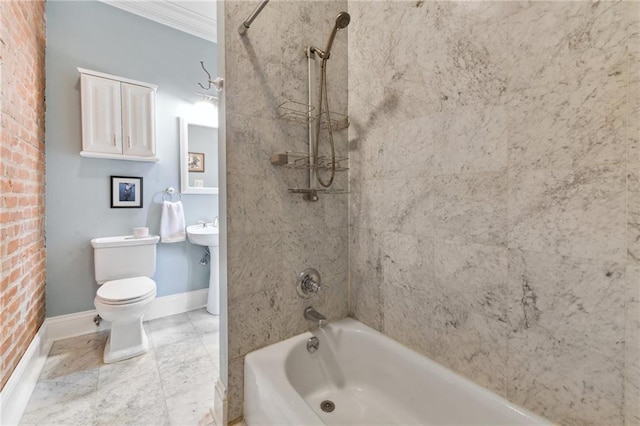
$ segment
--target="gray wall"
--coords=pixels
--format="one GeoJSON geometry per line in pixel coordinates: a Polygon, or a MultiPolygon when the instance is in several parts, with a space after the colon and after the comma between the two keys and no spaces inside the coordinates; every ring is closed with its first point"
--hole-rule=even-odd
{"type": "MultiPolygon", "coordinates": [[[[90,239],[101,236],[130,234],[134,226],[149,226],[152,233],[158,234],[163,190],[169,187],[179,188],[179,116],[194,114],[194,104],[198,101],[197,82],[203,82],[204,76],[198,61],[204,60],[212,74],[216,75],[216,48],[215,44],[94,1],[80,2],[53,1],[46,4],[47,34],[46,67],[46,151],[47,171],[46,186],[47,208],[46,221],[47,243],[47,317],[92,309],[97,286],[94,280],[90,239]],[[83,158],[78,155],[81,149],[80,93],[77,66],[159,85],[157,100],[157,153],[161,162],[151,163],[83,158]],[[111,175],[140,176],[144,178],[144,205],[142,209],[110,209],[109,192],[111,175]]],[[[155,277],[159,296],[207,288],[209,267],[202,268],[198,263],[202,255],[201,247],[184,243],[158,244],[158,259],[155,277]]],[[[215,218],[218,210],[217,195],[183,195],[187,225],[203,218],[215,218]]]]}
{"type": "MultiPolygon", "coordinates": [[[[307,64],[304,50],[308,45],[325,46],[337,12],[346,9],[346,1],[326,2],[281,1],[269,3],[244,37],[238,35],[237,28],[259,2],[253,1],[225,2],[226,47],[226,143],[228,238],[228,250],[229,404],[230,420],[242,414],[243,362],[246,353],[306,331],[312,324],[303,318],[304,303],[297,297],[295,286],[297,274],[308,267],[317,268],[328,287],[312,305],[332,320],[346,316],[348,295],[347,290],[348,246],[347,231],[347,199],[345,195],[325,195],[316,203],[304,202],[301,196],[288,193],[289,187],[303,187],[306,183],[304,172],[274,167],[269,162],[270,154],[292,150],[307,150],[307,126],[277,119],[277,108],[286,98],[307,102],[307,64]]],[[[331,109],[346,114],[347,100],[347,33],[342,31],[337,36],[328,66],[331,109]]],[[[346,131],[336,133],[337,152],[344,155],[346,150],[346,131]]],[[[336,187],[346,188],[348,176],[342,175],[337,178],[336,187]]]]}
{"type": "Polygon", "coordinates": [[[640,3],[530,2],[355,2],[349,2],[349,95],[351,164],[350,225],[351,315],[497,393],[563,425],[640,424],[639,296],[640,292],[640,212],[638,107],[640,3]]]}

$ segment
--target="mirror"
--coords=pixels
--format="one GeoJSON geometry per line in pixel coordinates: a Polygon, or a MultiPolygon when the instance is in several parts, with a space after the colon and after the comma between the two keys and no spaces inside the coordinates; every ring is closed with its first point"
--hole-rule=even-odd
{"type": "Polygon", "coordinates": [[[181,117],[180,122],[180,162],[181,190],[182,194],[218,194],[218,136],[217,127],[181,117]]]}

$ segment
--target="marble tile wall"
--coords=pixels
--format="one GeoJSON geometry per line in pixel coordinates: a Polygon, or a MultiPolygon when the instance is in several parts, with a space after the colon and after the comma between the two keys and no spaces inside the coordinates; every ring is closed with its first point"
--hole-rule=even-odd
{"type": "MultiPolygon", "coordinates": [[[[305,48],[311,45],[323,48],[331,31],[337,13],[347,9],[347,1],[271,1],[242,38],[236,29],[256,7],[258,1],[225,1],[227,136],[228,291],[229,333],[229,419],[233,420],[242,414],[243,376],[243,359],[247,353],[305,331],[313,325],[303,318],[304,302],[296,296],[295,283],[298,274],[309,266],[318,269],[328,287],[312,305],[330,319],[339,319],[347,315],[348,236],[347,195],[322,196],[314,203],[303,201],[301,196],[287,193],[289,187],[302,187],[307,183],[304,172],[278,168],[270,165],[270,155],[278,152],[307,150],[307,126],[278,119],[278,106],[287,99],[307,103],[307,66],[305,48]]],[[[347,32],[340,32],[336,38],[328,65],[330,110],[347,114],[347,32]]],[[[346,155],[347,131],[335,134],[338,154],[346,155]]],[[[346,189],[348,178],[339,176],[335,185],[346,189]]]]}
{"type": "MultiPolygon", "coordinates": [[[[628,424],[640,424],[640,119],[640,18],[629,24],[628,37],[628,56],[630,71],[628,78],[629,94],[627,101],[627,113],[629,118],[626,135],[628,160],[627,171],[627,275],[625,299],[625,356],[624,393],[625,397],[624,414],[628,424]]],[[[639,14],[637,7],[635,13],[636,18],[639,14]]]]}
{"type": "Polygon", "coordinates": [[[426,2],[420,1],[348,2],[352,20],[349,30],[349,153],[351,157],[349,208],[351,315],[520,405],[563,425],[640,424],[640,2],[426,2]]]}

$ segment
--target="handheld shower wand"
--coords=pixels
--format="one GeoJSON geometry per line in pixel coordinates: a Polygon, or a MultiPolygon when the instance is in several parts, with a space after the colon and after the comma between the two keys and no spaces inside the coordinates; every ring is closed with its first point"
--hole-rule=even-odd
{"type": "Polygon", "coordinates": [[[327,90],[326,63],[330,56],[330,51],[338,30],[346,28],[350,22],[350,15],[346,12],[341,12],[336,16],[336,20],[324,51],[311,47],[310,50],[316,53],[321,59],[321,69],[318,106],[318,113],[315,122],[315,140],[313,154],[314,155],[313,162],[315,166],[316,178],[319,184],[327,189],[332,185],[335,175],[336,170],[335,157],[335,146],[333,138],[333,129],[332,129],[327,90]],[[319,155],[320,124],[323,113],[323,104],[326,117],[325,122],[328,130],[329,142],[331,153],[331,174],[328,181],[323,180],[319,173],[318,161],[319,155]]]}
{"type": "Polygon", "coordinates": [[[349,25],[350,21],[350,15],[346,12],[340,12],[336,17],[336,21],[329,38],[326,47],[323,51],[317,50],[320,57],[324,60],[329,59],[330,55],[330,51],[336,35],[338,29],[344,29],[349,25]]]}

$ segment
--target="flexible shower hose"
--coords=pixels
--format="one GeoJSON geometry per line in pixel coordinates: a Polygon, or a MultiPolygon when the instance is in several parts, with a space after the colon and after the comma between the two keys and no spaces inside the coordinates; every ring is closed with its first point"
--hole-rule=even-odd
{"type": "Polygon", "coordinates": [[[320,96],[318,104],[319,110],[317,117],[315,137],[314,162],[316,174],[316,177],[321,186],[327,188],[331,186],[335,177],[335,149],[329,107],[327,92],[326,63],[326,59],[323,58],[321,64],[320,89],[320,96]],[[318,162],[319,156],[319,145],[320,127],[322,115],[323,98],[324,96],[324,101],[326,116],[327,126],[329,137],[329,142],[331,149],[331,175],[328,182],[323,181],[320,175],[318,162]]]}

